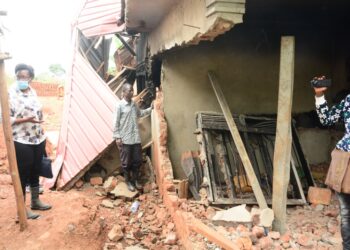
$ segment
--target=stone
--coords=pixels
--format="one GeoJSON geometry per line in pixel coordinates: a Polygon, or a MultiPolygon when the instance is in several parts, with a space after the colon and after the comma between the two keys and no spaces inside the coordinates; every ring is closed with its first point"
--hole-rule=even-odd
{"type": "Polygon", "coordinates": [[[98,186],[103,184],[103,181],[102,177],[94,177],[90,178],[90,184],[93,186],[98,186]]]}
{"type": "Polygon", "coordinates": [[[340,237],[335,237],[331,234],[330,233],[326,233],[322,235],[322,239],[321,239],[322,241],[331,245],[340,245],[342,242],[342,238],[340,237]]]}
{"type": "Polygon", "coordinates": [[[308,201],[313,204],[316,204],[329,205],[331,200],[331,190],[327,188],[322,188],[310,186],[308,192],[308,201]]]}
{"type": "Polygon", "coordinates": [[[264,208],[266,209],[262,209],[260,215],[260,226],[267,227],[271,227],[274,219],[274,214],[273,210],[269,208],[264,208]]]}
{"type": "Polygon", "coordinates": [[[112,176],[110,176],[103,184],[104,191],[107,193],[108,193],[114,189],[117,184],[117,179],[112,176]]]}
{"type": "Polygon", "coordinates": [[[123,202],[121,199],[116,199],[113,203],[114,206],[117,207],[123,202]]]}
{"type": "Polygon", "coordinates": [[[288,242],[284,242],[283,244],[282,242],[282,246],[285,250],[286,249],[290,248],[290,243],[288,242]]]}
{"type": "Polygon", "coordinates": [[[120,226],[121,225],[115,224],[108,234],[109,241],[110,240],[116,242],[120,240],[124,237],[124,232],[123,234],[122,227],[120,226]]]}
{"type": "Polygon", "coordinates": [[[333,217],[337,217],[339,213],[339,210],[334,208],[335,209],[328,209],[324,211],[324,215],[326,216],[333,217]]]}
{"type": "Polygon", "coordinates": [[[109,208],[113,209],[114,207],[113,201],[112,203],[110,200],[106,200],[106,199],[102,201],[101,206],[108,208],[109,208]]]}
{"type": "Polygon", "coordinates": [[[210,220],[215,216],[216,212],[216,210],[214,208],[210,207],[208,207],[205,213],[205,217],[210,220]]]}
{"type": "Polygon", "coordinates": [[[144,194],[149,193],[152,191],[152,184],[150,183],[146,183],[143,187],[143,192],[144,194]]]}
{"type": "Polygon", "coordinates": [[[261,238],[261,237],[265,236],[265,232],[263,227],[255,226],[254,226],[251,231],[252,231],[252,232],[257,238],[261,238]]]}
{"type": "Polygon", "coordinates": [[[272,231],[268,233],[268,235],[271,239],[275,240],[279,240],[280,238],[280,233],[278,232],[272,231]]]}
{"type": "Polygon", "coordinates": [[[311,237],[308,236],[304,234],[303,235],[299,235],[297,238],[297,243],[302,246],[307,247],[311,247],[313,246],[313,242],[311,238],[311,237]]]}
{"type": "Polygon", "coordinates": [[[240,224],[236,227],[236,231],[240,233],[245,232],[249,232],[249,229],[245,226],[241,224],[240,224]]]}
{"type": "Polygon", "coordinates": [[[167,228],[169,231],[173,230],[175,228],[175,224],[171,222],[169,224],[168,222],[167,228]]]}
{"type": "Polygon", "coordinates": [[[128,190],[127,186],[125,182],[119,182],[116,186],[110,193],[115,197],[123,197],[131,199],[135,197],[138,193],[137,191],[132,192],[128,190]]]}
{"type": "Polygon", "coordinates": [[[321,204],[317,204],[316,208],[315,206],[315,211],[323,211],[324,207],[325,206],[321,204]]]}
{"type": "Polygon", "coordinates": [[[271,238],[267,236],[268,237],[263,237],[259,239],[259,244],[262,250],[263,249],[269,249],[273,244],[273,242],[271,238]]]}
{"type": "Polygon", "coordinates": [[[330,219],[327,224],[328,233],[329,231],[330,233],[335,234],[339,229],[338,221],[337,220],[333,218],[334,219],[330,219]]]}
{"type": "Polygon", "coordinates": [[[177,237],[175,233],[173,232],[171,232],[167,234],[166,238],[164,243],[168,245],[175,245],[177,240],[177,237]]]}
{"type": "Polygon", "coordinates": [[[250,238],[248,237],[238,237],[240,238],[236,239],[236,244],[239,248],[240,249],[251,249],[253,244],[250,238]]]}
{"type": "Polygon", "coordinates": [[[75,183],[75,187],[79,189],[83,187],[84,183],[84,181],[80,179],[75,183]]]}
{"type": "Polygon", "coordinates": [[[146,249],[139,246],[129,246],[124,249],[126,250],[146,250],[146,249]]]}
{"type": "Polygon", "coordinates": [[[280,241],[284,243],[289,243],[289,242],[291,238],[290,232],[288,230],[287,232],[283,234],[280,238],[280,241]]]}
{"type": "Polygon", "coordinates": [[[216,212],[215,216],[212,219],[212,221],[218,221],[231,222],[248,223],[252,222],[251,215],[246,208],[246,204],[242,204],[242,205],[231,208],[230,209],[216,212]]]}

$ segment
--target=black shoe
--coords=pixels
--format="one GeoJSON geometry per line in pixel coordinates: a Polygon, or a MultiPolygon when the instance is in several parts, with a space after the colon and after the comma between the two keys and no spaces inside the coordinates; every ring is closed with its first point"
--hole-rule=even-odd
{"type": "Polygon", "coordinates": [[[127,187],[129,191],[134,192],[135,190],[135,188],[133,184],[129,181],[127,183],[127,187]]]}

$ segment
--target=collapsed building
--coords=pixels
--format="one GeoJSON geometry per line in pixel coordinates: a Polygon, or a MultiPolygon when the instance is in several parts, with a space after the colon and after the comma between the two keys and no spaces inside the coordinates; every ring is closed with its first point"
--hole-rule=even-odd
{"type": "Polygon", "coordinates": [[[175,192],[178,188],[175,180],[189,179],[189,189],[194,199],[199,199],[199,188],[206,187],[208,199],[212,204],[227,205],[257,203],[249,179],[242,163],[220,105],[208,78],[208,70],[215,73],[241,136],[259,183],[267,202],[271,205],[273,176],[273,153],[275,140],[281,51],[281,36],[291,36],[295,38],[294,64],[293,119],[292,126],[291,179],[288,189],[288,204],[306,204],[305,194],[309,186],[316,185],[308,166],[329,161],[330,153],[342,131],[341,127],[335,125],[334,132],[322,129],[315,114],[313,92],[309,83],[314,76],[325,75],[332,79],[332,86],[326,94],[330,104],[335,103],[347,92],[350,79],[350,60],[349,35],[345,26],[349,22],[347,12],[350,6],[347,1],[279,1],[235,0],[219,1],[157,0],[151,1],[129,0],[124,1],[110,0],[86,0],[75,23],[73,57],[70,82],[66,88],[64,115],[55,164],[55,178],[46,184],[51,187],[55,186],[60,189],[68,189],[96,164],[102,166],[107,177],[118,168],[118,153],[112,139],[112,116],[114,104],[120,97],[121,85],[126,82],[134,84],[141,105],[147,106],[155,98],[156,108],[153,115],[141,121],[143,147],[150,154],[156,174],[157,182],[164,197],[164,201],[177,219],[177,223],[188,225],[181,233],[185,237],[187,228],[203,233],[203,228],[193,226],[194,217],[176,210],[179,200],[175,192]],[[107,72],[111,40],[107,38],[107,34],[116,34],[123,44],[123,48],[113,53],[118,72],[112,75],[107,72]]]}

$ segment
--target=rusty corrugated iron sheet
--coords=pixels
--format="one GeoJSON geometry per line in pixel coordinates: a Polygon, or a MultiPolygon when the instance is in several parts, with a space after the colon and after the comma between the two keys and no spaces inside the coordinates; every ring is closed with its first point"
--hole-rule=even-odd
{"type": "Polygon", "coordinates": [[[117,26],[117,22],[120,18],[121,14],[121,0],[86,0],[86,1],[76,21],[76,24],[79,30],[81,30],[86,37],[90,37],[111,34],[123,31],[125,27],[123,23],[121,26],[117,26]]]}
{"type": "Polygon", "coordinates": [[[56,187],[59,189],[63,188],[67,183],[80,173],[93,161],[98,158],[103,151],[113,142],[112,135],[112,119],[115,103],[118,99],[106,84],[99,76],[85,59],[76,51],[74,57],[71,74],[71,78],[66,87],[64,110],[62,123],[57,150],[57,156],[53,166],[54,178],[49,180],[45,180],[45,187],[53,187],[57,179],[56,187]]]}

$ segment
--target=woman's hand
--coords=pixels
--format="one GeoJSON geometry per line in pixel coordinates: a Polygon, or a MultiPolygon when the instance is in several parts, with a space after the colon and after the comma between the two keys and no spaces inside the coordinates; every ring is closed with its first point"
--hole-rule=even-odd
{"type": "Polygon", "coordinates": [[[122,144],[122,142],[121,138],[117,138],[116,141],[116,145],[117,143],[118,148],[121,148],[122,144]]]}
{"type": "Polygon", "coordinates": [[[45,121],[39,121],[35,119],[37,117],[33,116],[30,116],[32,117],[19,118],[15,120],[15,124],[26,123],[24,122],[38,123],[42,123],[45,121]]]}
{"type": "MultiPolygon", "coordinates": [[[[320,97],[324,95],[324,93],[327,89],[327,87],[315,88],[314,86],[315,95],[316,97],[320,97]]],[[[315,77],[312,79],[317,80],[324,80],[325,78],[325,76],[317,76],[319,77],[315,77]]]]}

